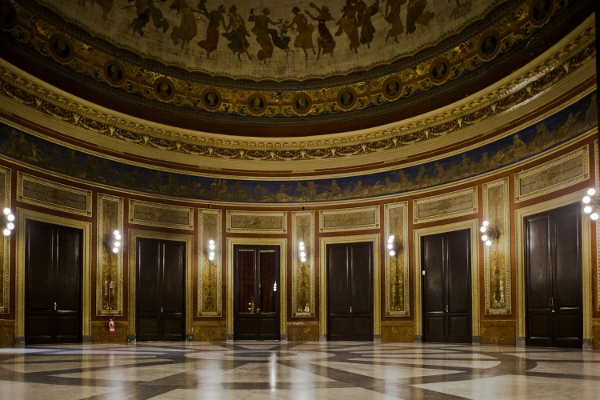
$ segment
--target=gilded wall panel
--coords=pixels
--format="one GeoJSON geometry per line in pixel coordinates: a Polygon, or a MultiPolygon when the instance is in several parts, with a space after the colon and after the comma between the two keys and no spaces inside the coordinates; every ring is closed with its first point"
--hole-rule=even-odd
{"type": "Polygon", "coordinates": [[[557,158],[519,173],[515,174],[515,201],[518,202],[537,197],[570,186],[588,179],[589,175],[589,150],[587,145],[581,148],[557,158]]]}
{"type": "Polygon", "coordinates": [[[194,210],[192,207],[178,206],[134,200],[130,200],[129,213],[129,222],[142,225],[163,227],[177,229],[194,229],[194,221],[193,216],[194,210]]]}
{"type": "MultiPolygon", "coordinates": [[[[597,268],[596,275],[597,294],[596,305],[596,310],[600,312],[600,223],[596,223],[596,257],[597,255],[596,263],[597,261],[596,268],[597,268]]],[[[600,193],[600,166],[599,168],[600,159],[599,142],[597,139],[594,143],[594,155],[595,177],[595,185],[596,193],[600,193]]]]}
{"type": "Polygon", "coordinates": [[[386,246],[391,244],[393,249],[386,248],[385,269],[385,312],[387,317],[398,317],[409,316],[410,312],[409,267],[409,249],[407,245],[408,241],[408,202],[400,202],[385,205],[385,234],[386,246]],[[388,250],[394,250],[395,255],[391,256],[388,250]],[[389,241],[392,234],[394,239],[389,241]]]}
{"type": "Polygon", "coordinates": [[[199,231],[198,246],[198,300],[198,317],[222,317],[222,211],[210,209],[199,209],[198,220],[199,231]],[[210,257],[210,251],[214,251],[214,257],[210,257]],[[211,249],[211,245],[214,245],[214,249],[211,249]],[[209,243],[212,239],[213,243],[209,243]]]}
{"type": "Polygon", "coordinates": [[[485,311],[485,315],[511,315],[511,275],[510,252],[510,216],[509,193],[509,178],[507,177],[483,185],[483,219],[489,221],[491,228],[499,232],[498,238],[492,241],[491,246],[484,246],[485,311]]]}
{"type": "Polygon", "coordinates": [[[419,223],[437,221],[475,213],[478,211],[478,195],[477,186],[465,189],[420,199],[413,200],[413,223],[419,223]]]}
{"type": "Polygon", "coordinates": [[[320,232],[333,232],[359,230],[372,229],[377,229],[380,227],[379,206],[370,206],[366,207],[361,207],[337,210],[320,210],[319,227],[320,232]]]}
{"type": "Polygon", "coordinates": [[[119,316],[123,315],[123,226],[124,198],[98,193],[97,230],[97,261],[96,284],[96,316],[106,316],[110,315],[119,316]],[[118,230],[121,236],[120,245],[120,250],[116,253],[112,251],[115,240],[114,230],[118,230]]]}
{"type": "Polygon", "coordinates": [[[22,202],[37,205],[56,210],[89,217],[92,215],[92,191],[80,189],[26,174],[18,171],[18,200],[22,202]]]}
{"type": "Polygon", "coordinates": [[[315,250],[314,242],[315,220],[315,211],[299,211],[297,212],[292,212],[292,318],[298,318],[302,317],[311,318],[315,317],[315,260],[314,256],[315,250]],[[300,242],[304,243],[303,250],[299,246],[300,242]],[[305,253],[305,257],[300,256],[303,251],[305,253]]]}
{"type": "MultiPolygon", "coordinates": [[[[0,250],[0,314],[8,314],[10,311],[10,236],[1,235],[0,250]]],[[[11,207],[11,170],[8,168],[0,166],[0,210],[11,207]]]]}
{"type": "Polygon", "coordinates": [[[254,211],[250,212],[242,211],[227,211],[226,217],[227,225],[227,232],[236,233],[287,234],[287,213],[279,211],[254,211]]]}

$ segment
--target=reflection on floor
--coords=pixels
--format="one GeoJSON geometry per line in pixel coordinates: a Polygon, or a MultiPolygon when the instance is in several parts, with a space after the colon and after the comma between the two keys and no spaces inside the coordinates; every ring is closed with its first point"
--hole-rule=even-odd
{"type": "Polygon", "coordinates": [[[29,346],[18,348],[0,348],[0,399],[203,399],[250,399],[337,399],[341,400],[406,399],[600,399],[600,352],[556,349],[409,343],[405,344],[384,344],[367,342],[211,342],[169,343],[149,342],[133,344],[95,344],[44,346],[29,346]]]}

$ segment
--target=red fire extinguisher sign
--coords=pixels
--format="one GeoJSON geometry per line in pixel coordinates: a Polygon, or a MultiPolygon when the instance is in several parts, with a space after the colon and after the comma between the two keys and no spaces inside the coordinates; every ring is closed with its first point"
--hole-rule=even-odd
{"type": "Polygon", "coordinates": [[[108,333],[110,334],[114,334],[115,332],[115,326],[114,321],[113,319],[109,319],[108,322],[108,333]]]}

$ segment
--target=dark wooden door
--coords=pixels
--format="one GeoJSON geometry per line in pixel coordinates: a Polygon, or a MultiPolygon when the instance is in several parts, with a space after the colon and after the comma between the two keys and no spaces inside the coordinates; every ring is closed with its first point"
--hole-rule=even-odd
{"type": "Polygon", "coordinates": [[[525,253],[526,271],[527,330],[526,341],[528,345],[541,346],[581,348],[583,331],[582,312],[581,226],[580,207],[578,203],[526,218],[526,249],[525,253]]]}
{"type": "Polygon", "coordinates": [[[373,289],[372,266],[372,243],[352,243],[350,244],[332,244],[327,246],[327,301],[328,319],[327,324],[328,340],[359,341],[373,341],[373,289]]]}
{"type": "Polygon", "coordinates": [[[27,219],[26,227],[25,304],[25,343],[32,344],[75,343],[82,341],[82,300],[81,296],[82,262],[82,230],[27,219]]]}
{"type": "Polygon", "coordinates": [[[143,238],[138,238],[136,243],[137,251],[136,310],[136,339],[143,341],[151,340],[156,341],[180,341],[185,340],[185,252],[186,244],[182,242],[143,238]]]}
{"type": "Polygon", "coordinates": [[[280,315],[279,246],[253,246],[239,245],[234,248],[235,260],[234,331],[234,340],[280,340],[280,315]]]}
{"type": "Polygon", "coordinates": [[[471,278],[470,245],[470,230],[463,230],[422,237],[422,280],[423,296],[422,300],[423,310],[423,341],[442,342],[470,343],[472,339],[471,320],[471,278]]]}

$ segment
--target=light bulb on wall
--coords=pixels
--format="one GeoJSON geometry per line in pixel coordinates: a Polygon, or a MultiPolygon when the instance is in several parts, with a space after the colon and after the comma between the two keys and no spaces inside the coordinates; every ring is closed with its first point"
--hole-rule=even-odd
{"type": "Polygon", "coordinates": [[[583,211],[588,214],[591,219],[595,221],[599,219],[600,209],[600,200],[596,194],[596,190],[593,188],[589,188],[586,193],[586,195],[582,198],[582,202],[584,205],[583,211]]]}
{"type": "Polygon", "coordinates": [[[208,257],[209,261],[213,261],[215,260],[216,252],[216,244],[214,240],[212,239],[211,238],[208,242],[208,250],[209,248],[208,257]]]}
{"type": "Polygon", "coordinates": [[[307,249],[305,244],[304,241],[300,241],[298,244],[298,251],[299,257],[301,262],[304,263],[307,261],[307,249]]]}
{"type": "Polygon", "coordinates": [[[122,245],[121,241],[122,237],[120,232],[119,230],[115,230],[113,231],[112,244],[112,250],[114,254],[118,253],[121,249],[122,245]]]}
{"type": "Polygon", "coordinates": [[[496,228],[491,227],[489,221],[484,220],[480,229],[481,234],[481,239],[485,244],[487,246],[491,246],[493,242],[497,240],[500,236],[500,231],[496,228]]]}
{"type": "Polygon", "coordinates": [[[387,248],[389,256],[392,257],[396,255],[397,251],[397,246],[395,242],[395,237],[394,235],[390,235],[387,240],[387,248]]]}
{"type": "Polygon", "coordinates": [[[10,236],[15,227],[14,221],[16,219],[10,208],[6,207],[3,211],[3,216],[2,216],[4,228],[3,229],[3,235],[6,236],[10,236]]]}

